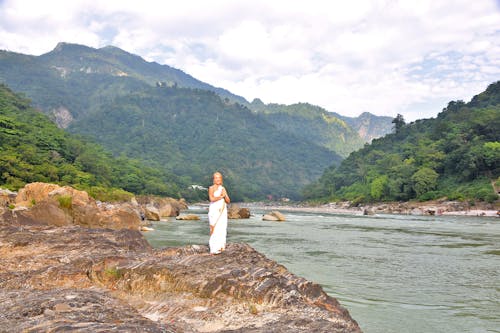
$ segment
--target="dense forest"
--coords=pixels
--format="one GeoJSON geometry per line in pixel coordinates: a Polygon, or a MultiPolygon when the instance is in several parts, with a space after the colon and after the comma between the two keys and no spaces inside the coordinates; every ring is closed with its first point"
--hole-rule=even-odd
{"type": "Polygon", "coordinates": [[[258,100],[254,100],[251,104],[252,110],[257,111],[260,115],[279,129],[284,132],[290,133],[304,140],[312,141],[332,151],[336,152],[343,157],[347,157],[349,153],[362,147],[364,142],[357,132],[352,129],[346,122],[337,117],[333,114],[317,106],[311,105],[307,103],[300,103],[291,105],[273,104],[265,104],[258,100]]]}
{"type": "MultiPolygon", "coordinates": [[[[228,92],[205,84],[174,68],[145,61],[137,56],[113,47],[96,49],[80,45],[60,43],[52,52],[39,56],[30,56],[0,50],[0,80],[17,92],[22,92],[33,101],[34,107],[44,112],[61,127],[100,143],[116,156],[127,156],[164,173],[177,175],[182,184],[210,185],[210,174],[216,170],[222,171],[235,200],[259,200],[271,197],[275,199],[284,197],[300,199],[300,188],[317,179],[328,165],[340,163],[341,157],[333,148],[316,141],[315,137],[302,137],[293,132],[282,130],[263,115],[248,108],[249,104],[243,99],[228,92]]],[[[354,149],[351,138],[359,148],[360,139],[347,125],[343,130],[350,134],[339,139],[339,147],[354,149]]],[[[292,121],[284,117],[283,122],[292,121]]]]}
{"type": "Polygon", "coordinates": [[[29,100],[11,91],[7,86],[0,84],[0,187],[16,190],[30,182],[41,181],[73,186],[77,188],[86,190],[95,197],[102,200],[111,200],[128,198],[133,193],[153,194],[177,197],[190,195],[187,185],[174,175],[144,165],[138,161],[123,157],[114,157],[99,145],[70,134],[59,128],[42,113],[32,108],[29,100]]]}
{"type": "Polygon", "coordinates": [[[104,103],[93,112],[87,114],[71,124],[68,130],[97,138],[102,144],[116,155],[123,154],[136,158],[151,166],[168,170],[197,184],[209,185],[212,172],[220,170],[231,188],[233,200],[240,200],[290,197],[297,200],[301,187],[318,178],[326,167],[332,163],[339,163],[341,158],[330,151],[313,143],[279,131],[271,124],[265,121],[245,107],[238,104],[225,103],[214,92],[171,87],[152,87],[138,92],[119,97],[108,103],[104,103]]]}
{"type": "Polygon", "coordinates": [[[450,102],[435,119],[419,120],[408,125],[400,115],[393,120],[394,132],[382,138],[373,140],[372,143],[353,153],[338,166],[333,166],[327,169],[318,181],[304,189],[305,199],[326,201],[349,200],[355,203],[381,201],[405,201],[415,199],[423,201],[446,197],[452,200],[479,200],[491,202],[497,200],[498,196],[494,189],[494,185],[499,186],[500,166],[500,81],[489,85],[485,92],[473,97],[469,104],[459,100],[450,102]]]}

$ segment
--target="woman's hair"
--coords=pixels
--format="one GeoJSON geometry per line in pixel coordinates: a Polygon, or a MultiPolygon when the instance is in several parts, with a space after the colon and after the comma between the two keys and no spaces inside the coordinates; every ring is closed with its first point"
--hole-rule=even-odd
{"type": "Polygon", "coordinates": [[[219,172],[214,172],[213,176],[218,175],[222,178],[223,178],[222,174],[219,172]]]}

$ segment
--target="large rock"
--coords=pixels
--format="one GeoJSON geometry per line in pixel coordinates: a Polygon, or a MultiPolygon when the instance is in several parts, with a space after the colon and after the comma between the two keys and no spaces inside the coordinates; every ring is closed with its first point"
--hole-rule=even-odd
{"type": "Polygon", "coordinates": [[[17,193],[9,190],[0,188],[0,207],[7,207],[12,204],[14,204],[16,199],[17,193]]]}
{"type": "Polygon", "coordinates": [[[31,183],[20,189],[16,198],[16,208],[12,213],[11,219],[17,219],[28,224],[43,224],[59,226],[70,225],[80,225],[88,227],[98,227],[116,229],[120,229],[125,228],[130,229],[139,230],[141,221],[139,211],[131,203],[111,204],[103,205],[98,203],[84,191],[77,190],[68,186],[61,187],[55,184],[39,183],[31,183]]]}
{"type": "Polygon", "coordinates": [[[149,207],[154,206],[158,211],[159,217],[174,217],[179,215],[181,210],[184,210],[188,208],[187,203],[183,199],[179,200],[171,198],[165,198],[153,196],[139,196],[135,198],[139,204],[143,207],[149,207]]]}
{"type": "Polygon", "coordinates": [[[183,215],[180,215],[176,217],[176,220],[200,220],[200,217],[198,215],[194,214],[187,214],[183,215]]]}
{"type": "Polygon", "coordinates": [[[268,213],[264,215],[263,214],[262,220],[271,221],[277,221],[281,222],[286,220],[285,216],[281,213],[278,211],[272,211],[268,213]]]}
{"type": "Polygon", "coordinates": [[[0,225],[0,315],[3,327],[13,332],[30,331],[67,331],[86,332],[90,331],[199,332],[360,332],[358,325],[334,298],[327,295],[320,286],[294,275],[285,268],[244,244],[229,244],[222,255],[209,256],[207,246],[189,246],[177,248],[152,249],[139,232],[130,230],[89,229],[76,226],[54,227],[42,225],[35,226],[0,225]]]}
{"type": "Polygon", "coordinates": [[[231,204],[228,208],[228,218],[231,219],[246,219],[250,217],[250,210],[247,208],[240,208],[239,205],[235,204],[231,204]]]}
{"type": "Polygon", "coordinates": [[[145,217],[147,220],[156,221],[160,221],[161,217],[161,215],[159,209],[153,205],[149,204],[144,207],[145,217]]]}

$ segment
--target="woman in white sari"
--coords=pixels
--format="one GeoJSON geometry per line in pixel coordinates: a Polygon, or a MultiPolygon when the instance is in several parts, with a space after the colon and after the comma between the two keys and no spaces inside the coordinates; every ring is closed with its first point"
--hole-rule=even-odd
{"type": "Polygon", "coordinates": [[[227,215],[227,206],[230,202],[230,199],[225,188],[223,186],[223,178],[221,173],[217,172],[213,174],[213,185],[208,189],[210,203],[208,215],[210,227],[210,234],[209,245],[211,254],[218,254],[225,250],[226,243],[227,227],[228,220],[227,215]]]}

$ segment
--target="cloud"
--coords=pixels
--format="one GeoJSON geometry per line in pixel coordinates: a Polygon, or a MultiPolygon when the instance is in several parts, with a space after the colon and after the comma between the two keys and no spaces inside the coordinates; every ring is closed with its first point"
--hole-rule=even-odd
{"type": "Polygon", "coordinates": [[[151,1],[111,0],[102,2],[74,1],[7,1],[0,2],[0,48],[31,54],[39,54],[49,51],[60,41],[72,42],[98,47],[111,44],[155,61],[181,69],[197,78],[216,86],[225,88],[250,100],[260,98],[266,102],[288,103],[308,102],[342,114],[354,116],[366,111],[381,115],[394,116],[400,112],[409,120],[436,115],[448,101],[458,99],[468,100],[500,77],[500,6],[493,1],[481,0],[471,5],[469,1],[369,1],[335,2],[318,0],[302,1],[242,1],[226,0],[204,1],[151,1]]]}

